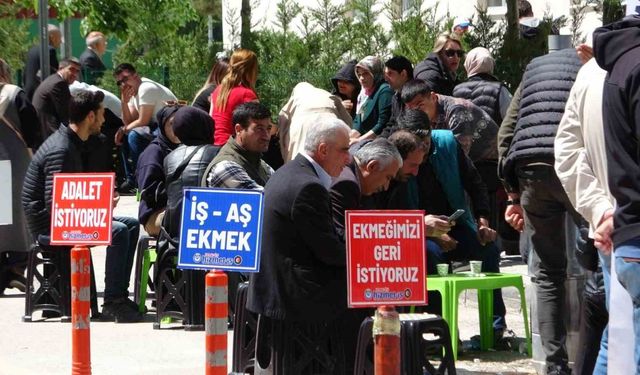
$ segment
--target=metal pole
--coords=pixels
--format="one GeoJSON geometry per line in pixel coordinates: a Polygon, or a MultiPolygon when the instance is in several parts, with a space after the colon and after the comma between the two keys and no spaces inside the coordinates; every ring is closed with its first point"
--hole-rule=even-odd
{"type": "Polygon", "coordinates": [[[66,18],[61,25],[61,32],[63,39],[62,48],[62,52],[63,58],[68,58],[72,57],[72,47],[71,28],[70,19],[66,18]]]}
{"type": "Polygon", "coordinates": [[[38,22],[40,42],[40,67],[41,81],[43,81],[50,73],[49,48],[48,30],[48,0],[38,0],[38,22]]]}
{"type": "Polygon", "coordinates": [[[209,48],[213,46],[214,39],[213,32],[213,18],[210,14],[207,18],[208,34],[208,46],[209,48]]]}
{"type": "Polygon", "coordinates": [[[205,294],[205,308],[206,352],[205,375],[227,375],[227,331],[228,301],[228,277],[223,271],[217,270],[212,270],[207,273],[205,280],[206,289],[205,294]]]}
{"type": "Polygon", "coordinates": [[[90,324],[89,311],[90,313],[90,282],[91,278],[90,273],[91,264],[90,251],[87,246],[75,246],[71,251],[71,282],[72,332],[72,375],[91,375],[90,324]]]}

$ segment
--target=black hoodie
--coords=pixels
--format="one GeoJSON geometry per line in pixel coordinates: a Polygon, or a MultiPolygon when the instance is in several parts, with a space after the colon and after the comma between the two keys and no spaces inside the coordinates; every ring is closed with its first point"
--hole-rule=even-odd
{"type": "MultiPolygon", "coordinates": [[[[640,17],[634,16],[597,29],[594,33],[594,54],[599,65],[608,72],[603,94],[603,116],[608,172],[609,187],[618,204],[614,214],[614,229],[612,237],[615,246],[632,239],[640,237],[640,146],[638,142],[640,138],[640,17]]],[[[640,258],[640,248],[635,253],[627,252],[620,255],[640,258]]]]}
{"type": "Polygon", "coordinates": [[[361,90],[361,86],[355,72],[356,60],[351,60],[342,67],[331,79],[332,84],[334,88],[332,94],[340,96],[344,100],[351,100],[353,104],[352,110],[350,112],[351,117],[355,118],[356,113],[356,109],[357,99],[359,94],[361,90]],[[355,87],[352,97],[347,97],[339,92],[337,83],[339,80],[348,82],[352,83],[355,87]]]}

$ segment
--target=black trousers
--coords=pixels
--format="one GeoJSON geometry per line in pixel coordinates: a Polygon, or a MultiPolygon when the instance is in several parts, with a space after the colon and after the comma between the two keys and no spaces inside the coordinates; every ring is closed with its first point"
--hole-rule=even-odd
{"type": "Polygon", "coordinates": [[[577,225],[583,225],[583,220],[573,207],[555,173],[553,167],[544,165],[521,167],[517,169],[521,194],[521,204],[524,210],[526,230],[531,234],[533,271],[536,278],[536,298],[538,314],[539,329],[547,366],[556,366],[567,367],[568,359],[566,344],[566,326],[563,318],[565,302],[565,281],[567,277],[567,259],[565,246],[566,240],[565,213],[571,214],[577,225]]]}
{"type": "Polygon", "coordinates": [[[583,304],[581,312],[579,339],[579,345],[573,371],[573,375],[592,375],[594,369],[600,348],[602,334],[608,323],[608,312],[606,308],[606,299],[604,293],[590,294],[592,293],[584,293],[583,304]]]}

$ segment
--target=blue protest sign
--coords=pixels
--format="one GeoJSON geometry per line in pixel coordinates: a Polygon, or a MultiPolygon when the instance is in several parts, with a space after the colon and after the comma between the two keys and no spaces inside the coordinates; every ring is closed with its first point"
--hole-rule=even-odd
{"type": "Polygon", "coordinates": [[[229,189],[207,188],[184,188],[178,267],[189,269],[218,269],[248,272],[258,272],[259,264],[263,210],[263,193],[258,191],[229,189]]]}

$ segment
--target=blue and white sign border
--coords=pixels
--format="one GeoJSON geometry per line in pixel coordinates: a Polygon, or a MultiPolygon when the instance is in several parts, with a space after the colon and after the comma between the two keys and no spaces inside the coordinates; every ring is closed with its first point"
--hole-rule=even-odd
{"type": "Polygon", "coordinates": [[[264,204],[264,195],[263,191],[241,189],[221,188],[192,188],[183,188],[183,202],[181,216],[181,224],[185,216],[185,212],[188,202],[187,195],[192,192],[209,193],[213,192],[222,194],[247,195],[254,195],[259,197],[259,205],[258,220],[256,236],[256,252],[253,264],[249,266],[211,265],[206,264],[182,262],[180,257],[182,244],[185,239],[185,232],[181,227],[178,254],[178,263],[177,267],[183,269],[189,269],[206,270],[215,269],[231,271],[258,272],[260,263],[263,218],[264,204]]]}

